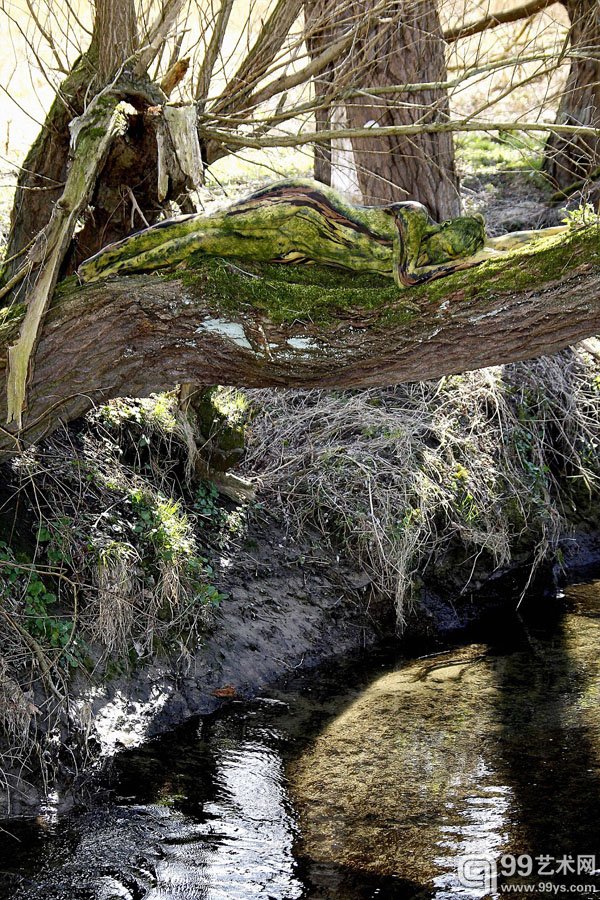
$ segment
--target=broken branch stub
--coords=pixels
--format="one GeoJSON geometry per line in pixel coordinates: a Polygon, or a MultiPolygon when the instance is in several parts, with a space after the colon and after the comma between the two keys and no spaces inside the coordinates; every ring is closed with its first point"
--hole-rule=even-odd
{"type": "Polygon", "coordinates": [[[195,106],[164,106],[163,115],[157,121],[156,129],[158,152],[158,197],[161,202],[168,196],[171,181],[176,182],[180,180],[180,172],[194,189],[204,181],[202,157],[197,128],[197,115],[195,106]]]}

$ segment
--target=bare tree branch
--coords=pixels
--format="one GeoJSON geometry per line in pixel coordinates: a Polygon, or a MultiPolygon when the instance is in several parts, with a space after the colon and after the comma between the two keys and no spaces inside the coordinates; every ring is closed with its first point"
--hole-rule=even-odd
{"type": "Polygon", "coordinates": [[[64,74],[68,74],[68,69],[66,63],[59,54],[54,40],[50,31],[45,28],[40,19],[31,0],[27,0],[27,7],[32,18],[39,32],[43,36],[51,51],[57,65],[58,70],[64,74]]]}
{"type": "MultiPolygon", "coordinates": [[[[383,126],[377,129],[377,134],[381,136],[404,135],[445,132],[457,133],[464,132],[529,132],[554,133],[568,135],[585,135],[593,137],[600,137],[600,129],[588,127],[537,122],[492,121],[462,120],[426,123],[402,126],[383,126]]],[[[296,147],[328,140],[348,137],[353,138],[372,137],[373,127],[355,128],[341,128],[318,132],[304,132],[297,134],[286,133],[277,135],[255,136],[211,128],[202,126],[201,130],[202,136],[230,148],[231,153],[234,147],[264,148],[269,147],[296,147]]]]}
{"type": "Polygon", "coordinates": [[[160,85],[161,89],[167,98],[170,97],[173,91],[181,82],[184,79],[190,64],[189,56],[185,58],[178,60],[170,67],[161,81],[160,85]]]}
{"type": "MultiPolygon", "coordinates": [[[[358,96],[371,98],[418,93],[424,90],[443,90],[452,91],[468,81],[489,76],[504,69],[536,62],[547,62],[544,73],[556,70],[561,65],[566,65],[573,56],[573,52],[567,52],[559,58],[550,53],[542,53],[497,60],[493,62],[460,72],[455,78],[443,81],[394,84],[371,86],[367,88],[347,87],[343,85],[331,89],[325,97],[316,97],[296,105],[287,105],[283,108],[261,114],[253,112],[260,103],[256,102],[259,92],[248,100],[246,109],[237,114],[220,116],[209,111],[198,118],[208,126],[213,122],[237,126],[252,123],[259,125],[262,134],[267,126],[275,127],[289,119],[312,114],[326,106],[343,102],[358,96]]],[[[577,59],[583,55],[576,53],[577,59]]]]}
{"type": "Polygon", "coordinates": [[[205,55],[198,75],[194,95],[198,102],[200,112],[203,108],[208,96],[215,65],[222,47],[234,0],[222,0],[205,55]]]}
{"type": "Polygon", "coordinates": [[[560,1],[561,0],[530,0],[520,6],[494,13],[474,22],[444,31],[444,39],[449,43],[481,33],[489,29],[531,17],[560,1]]]}
{"type": "Polygon", "coordinates": [[[138,76],[147,73],[177,21],[186,0],[165,0],[161,13],[156,20],[150,27],[143,46],[139,51],[135,71],[138,76]]]}
{"type": "Polygon", "coordinates": [[[299,71],[279,78],[254,93],[246,102],[246,108],[255,107],[265,102],[278,94],[286,92],[297,86],[308,82],[319,74],[331,63],[338,59],[340,55],[349,47],[354,38],[354,32],[350,31],[315,58],[299,71]]]}
{"type": "Polygon", "coordinates": [[[302,10],[303,0],[277,0],[275,7],[263,26],[254,44],[222,93],[211,106],[212,110],[221,115],[233,108],[237,110],[245,105],[246,99],[265,75],[270,65],[286,39],[292,26],[302,10]]]}

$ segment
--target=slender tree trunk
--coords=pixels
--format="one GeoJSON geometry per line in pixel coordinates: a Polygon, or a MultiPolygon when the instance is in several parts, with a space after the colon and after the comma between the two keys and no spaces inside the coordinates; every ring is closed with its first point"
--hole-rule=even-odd
{"type": "Polygon", "coordinates": [[[105,83],[118,72],[121,67],[129,65],[133,68],[133,55],[138,48],[138,38],[135,0],[96,0],[96,9],[92,44],[97,47],[98,57],[98,72],[101,82],[105,83]]]}
{"type": "MultiPolygon", "coordinates": [[[[332,0],[306,0],[304,6],[307,49],[312,59],[318,57],[336,38],[340,23],[334,24],[331,12],[332,0]]],[[[330,92],[334,83],[335,64],[331,63],[313,80],[313,88],[316,100],[322,105],[315,111],[315,128],[318,133],[331,128],[331,110],[327,102],[327,96],[330,92]]],[[[331,186],[332,141],[325,141],[315,146],[313,171],[315,180],[331,186]]]]}
{"type": "MultiPolygon", "coordinates": [[[[346,104],[349,127],[364,127],[366,123],[373,123],[373,139],[354,140],[354,152],[361,189],[366,203],[375,204],[388,201],[417,200],[424,204],[435,218],[442,220],[459,214],[460,206],[452,137],[448,134],[427,134],[408,137],[376,137],[377,126],[423,123],[447,119],[449,109],[447,95],[443,89],[428,89],[416,94],[391,96],[371,101],[355,98],[346,104]]],[[[384,13],[371,14],[379,0],[354,1],[355,12],[366,20],[354,48],[351,63],[355,73],[353,81],[367,92],[370,86],[440,82],[446,81],[444,43],[435,0],[391,0],[384,13]]]]}
{"type": "MultiPolygon", "coordinates": [[[[570,70],[557,114],[557,124],[577,125],[600,128],[600,2],[596,0],[565,0],[564,4],[568,11],[571,22],[570,41],[572,50],[579,51],[583,57],[572,59],[570,70]]],[[[551,135],[546,145],[544,169],[559,188],[566,188],[575,181],[586,178],[600,168],[600,139],[596,137],[551,135]]]]}

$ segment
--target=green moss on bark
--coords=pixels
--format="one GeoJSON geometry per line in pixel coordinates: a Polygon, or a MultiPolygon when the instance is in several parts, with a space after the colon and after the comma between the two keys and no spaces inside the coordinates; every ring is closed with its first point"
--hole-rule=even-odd
{"type": "Polygon", "coordinates": [[[276,324],[291,323],[302,321],[324,326],[340,319],[347,319],[350,312],[359,311],[365,314],[375,311],[385,320],[387,312],[395,322],[409,322],[417,311],[408,295],[402,294],[391,280],[382,276],[355,273],[317,266],[259,265],[242,260],[209,259],[204,257],[191,260],[189,268],[168,277],[182,280],[192,291],[199,290],[214,309],[233,315],[249,309],[259,310],[276,324]]]}
{"type": "Polygon", "coordinates": [[[276,323],[310,322],[325,325],[348,317],[349,312],[378,313],[384,324],[407,324],[422,311],[423,303],[438,304],[448,298],[459,302],[536,289],[564,277],[582,265],[600,266],[600,229],[593,227],[582,231],[542,239],[529,250],[515,250],[498,259],[406,291],[402,291],[387,277],[309,265],[302,266],[257,264],[243,260],[210,259],[200,254],[191,256],[186,270],[172,273],[166,277],[180,280],[189,288],[200,290],[214,308],[230,314],[249,308],[262,310],[276,323]]]}
{"type": "MultiPolygon", "coordinates": [[[[232,315],[256,309],[278,324],[308,322],[324,326],[348,319],[350,313],[375,314],[383,325],[411,324],[429,303],[433,308],[446,300],[465,303],[478,299],[530,290],[539,290],[545,285],[565,278],[582,266],[600,268],[600,229],[595,226],[566,236],[555,236],[538,242],[533,249],[509,252],[504,257],[409,290],[401,291],[391,279],[379,275],[354,273],[339,269],[310,265],[257,264],[246,260],[211,258],[198,254],[190,256],[186,268],[150,276],[129,276],[141,287],[146,277],[180,281],[189,294],[202,296],[214,310],[232,315]]],[[[25,307],[19,304],[4,310],[0,319],[0,338],[13,336],[25,307]]],[[[58,304],[80,292],[86,293],[74,275],[57,285],[53,303],[58,304]]]]}
{"type": "Polygon", "coordinates": [[[25,304],[21,303],[14,303],[9,306],[0,309],[0,345],[4,346],[16,337],[18,333],[20,324],[25,312],[25,304]]]}

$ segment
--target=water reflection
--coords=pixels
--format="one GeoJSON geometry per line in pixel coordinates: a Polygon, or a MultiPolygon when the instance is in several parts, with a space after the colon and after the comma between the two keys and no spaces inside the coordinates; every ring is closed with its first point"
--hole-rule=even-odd
{"type": "Polygon", "coordinates": [[[297,878],[293,847],[296,834],[295,820],[288,805],[280,746],[282,739],[271,704],[257,702],[208,724],[203,735],[189,729],[123,759],[118,786],[123,795],[122,803],[70,819],[49,838],[19,860],[19,870],[30,875],[19,885],[11,873],[11,860],[0,851],[0,868],[5,868],[4,886],[0,875],[0,896],[17,900],[89,900],[174,900],[250,900],[255,897],[291,900],[302,897],[303,886],[297,878]]]}
{"type": "Polygon", "coordinates": [[[281,738],[275,729],[245,728],[247,737],[241,741],[231,734],[235,720],[219,722],[211,742],[219,762],[214,777],[215,798],[204,806],[203,822],[178,826],[175,834],[162,839],[163,858],[156,866],[156,885],[148,894],[148,900],[167,900],[175,897],[214,900],[232,900],[236,898],[271,897],[275,900],[295,900],[302,895],[302,886],[295,876],[295,863],[292,850],[296,827],[287,805],[281,756],[273,748],[281,738]]]}
{"type": "MultiPolygon", "coordinates": [[[[456,896],[458,861],[464,854],[498,856],[507,842],[507,822],[510,817],[511,790],[498,773],[495,763],[498,728],[493,711],[498,692],[493,664],[484,647],[478,645],[407,665],[376,680],[316,738],[311,748],[302,754],[291,767],[292,789],[302,817],[302,854],[321,863],[340,863],[355,870],[395,876],[417,884],[434,886],[433,896],[441,898],[456,896]]],[[[481,897],[482,892],[462,890],[462,897],[481,897]]]]}
{"type": "MultiPolygon", "coordinates": [[[[439,900],[490,896],[482,881],[468,885],[459,881],[459,865],[466,856],[495,861],[504,853],[559,858],[594,853],[600,865],[598,840],[600,732],[600,591],[598,585],[576,587],[569,592],[575,608],[560,619],[538,608],[530,621],[516,618],[496,630],[493,642],[407,665],[376,680],[321,731],[312,744],[292,765],[292,792],[300,813],[302,855],[313,861],[406,879],[434,889],[431,895],[439,900]]],[[[575,876],[570,881],[584,897],[583,883],[600,890],[599,878],[575,876]]],[[[520,882],[569,884],[569,877],[539,878],[534,873],[520,882]]]]}
{"type": "Polygon", "coordinates": [[[442,869],[444,874],[434,876],[433,883],[437,889],[434,896],[438,900],[448,900],[457,896],[478,898],[486,896],[486,888],[472,887],[468,889],[459,882],[459,862],[466,857],[485,859],[498,859],[508,839],[506,828],[510,818],[511,790],[507,785],[499,784],[499,776],[481,757],[473,776],[473,796],[464,797],[464,805],[460,809],[453,801],[448,802],[442,812],[440,830],[443,835],[437,846],[446,851],[446,855],[433,858],[434,865],[442,869]],[[447,820],[452,824],[442,824],[447,820]]]}

